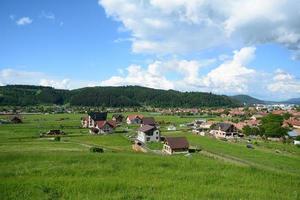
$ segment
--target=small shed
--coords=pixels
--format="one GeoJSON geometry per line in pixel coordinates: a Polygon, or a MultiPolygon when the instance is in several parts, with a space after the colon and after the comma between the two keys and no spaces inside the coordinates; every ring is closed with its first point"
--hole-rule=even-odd
{"type": "Polygon", "coordinates": [[[20,116],[14,116],[12,117],[11,117],[10,121],[12,122],[10,123],[19,124],[17,123],[22,123],[22,120],[20,116]]]}

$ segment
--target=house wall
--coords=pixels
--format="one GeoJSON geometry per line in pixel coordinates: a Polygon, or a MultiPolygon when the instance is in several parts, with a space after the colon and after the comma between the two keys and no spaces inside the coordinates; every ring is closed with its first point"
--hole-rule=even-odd
{"type": "Polygon", "coordinates": [[[226,132],[219,130],[211,130],[210,133],[211,134],[217,138],[226,138],[226,132]]]}
{"type": "Polygon", "coordinates": [[[95,127],[95,123],[93,119],[89,116],[88,117],[88,127],[90,128],[95,127]]]}
{"type": "Polygon", "coordinates": [[[170,145],[164,144],[163,148],[163,152],[164,152],[170,155],[173,154],[181,154],[188,153],[188,149],[178,149],[174,150],[170,148],[172,147],[168,146],[170,145]]]}
{"type": "Polygon", "coordinates": [[[163,147],[163,151],[166,153],[171,155],[172,153],[172,149],[170,148],[171,147],[166,144],[164,144],[163,147]]]}
{"type": "Polygon", "coordinates": [[[160,132],[159,130],[155,130],[152,135],[147,135],[146,133],[139,131],[138,130],[138,134],[137,139],[142,142],[144,143],[149,142],[156,142],[160,141],[160,132]]]}

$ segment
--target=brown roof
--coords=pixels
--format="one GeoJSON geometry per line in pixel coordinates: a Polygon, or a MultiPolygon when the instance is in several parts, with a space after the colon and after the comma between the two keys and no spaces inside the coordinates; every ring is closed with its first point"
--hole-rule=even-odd
{"type": "Polygon", "coordinates": [[[155,119],[152,117],[146,117],[142,119],[142,124],[147,125],[155,125],[155,119]]]}
{"type": "Polygon", "coordinates": [[[110,120],[111,121],[96,121],[96,122],[98,126],[98,128],[103,128],[105,124],[107,124],[113,128],[115,128],[116,125],[114,121],[110,120]]]}
{"type": "Polygon", "coordinates": [[[186,138],[184,137],[166,137],[165,142],[166,140],[166,142],[170,147],[172,149],[180,149],[189,148],[189,144],[186,138]]]}
{"type": "Polygon", "coordinates": [[[155,129],[155,127],[150,125],[144,125],[138,129],[139,131],[143,132],[147,132],[151,130],[155,129]]]}

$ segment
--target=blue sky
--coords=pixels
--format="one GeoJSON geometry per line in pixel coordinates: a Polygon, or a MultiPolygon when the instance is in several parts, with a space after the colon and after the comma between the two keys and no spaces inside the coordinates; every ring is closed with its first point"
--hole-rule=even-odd
{"type": "Polygon", "coordinates": [[[25,1],[9,0],[1,0],[0,5],[0,84],[23,84],[46,85],[58,88],[70,89],[88,86],[125,85],[140,85],[154,88],[212,92],[219,94],[248,94],[259,98],[279,100],[295,97],[300,97],[300,28],[299,15],[300,4],[296,1],[290,1],[286,3],[276,0],[268,0],[262,3],[251,0],[249,5],[240,1],[193,1],[160,1],[156,0],[140,1],[96,0],[59,1],[47,0],[29,0],[25,1]],[[255,16],[251,18],[248,12],[255,16]],[[241,15],[240,10],[244,10],[241,15]]]}

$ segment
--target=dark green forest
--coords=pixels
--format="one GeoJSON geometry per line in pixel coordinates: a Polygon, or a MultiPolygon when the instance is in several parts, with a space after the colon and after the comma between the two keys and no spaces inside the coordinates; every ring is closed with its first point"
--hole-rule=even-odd
{"type": "Polygon", "coordinates": [[[133,107],[137,106],[168,107],[232,107],[239,106],[239,102],[224,95],[216,95],[211,93],[197,92],[182,92],[171,90],[160,90],[137,86],[104,87],[90,87],[72,90],[60,90],[49,87],[22,85],[8,85],[0,87],[0,105],[5,106],[9,105],[14,106],[45,105],[49,105],[54,104],[59,105],[68,104],[76,106],[93,106],[116,107],[133,107]]]}

